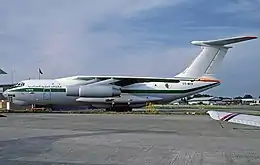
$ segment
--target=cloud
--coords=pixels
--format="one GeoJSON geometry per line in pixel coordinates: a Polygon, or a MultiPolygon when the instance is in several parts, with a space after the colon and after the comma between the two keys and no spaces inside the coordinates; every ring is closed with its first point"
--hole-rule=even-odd
{"type": "Polygon", "coordinates": [[[256,15],[260,5],[260,1],[258,0],[252,0],[248,1],[240,0],[233,0],[225,3],[227,4],[221,8],[219,8],[215,11],[218,11],[222,13],[234,13],[241,12],[246,14],[250,14],[255,13],[256,15]]]}
{"type": "MultiPolygon", "coordinates": [[[[105,56],[109,58],[110,56],[105,53],[109,51],[128,44],[122,36],[113,31],[96,33],[88,29],[96,23],[106,20],[113,22],[113,19],[122,19],[129,18],[136,15],[139,12],[148,10],[165,5],[173,4],[177,4],[181,1],[165,1],[161,2],[157,0],[149,1],[145,0],[141,1],[123,1],[115,0],[105,4],[104,1],[91,1],[93,2],[80,1],[74,2],[70,1],[66,1],[60,5],[56,2],[50,3],[46,1],[41,1],[39,4],[32,1],[26,1],[26,3],[15,6],[11,3],[6,3],[6,8],[10,8],[15,9],[14,12],[10,10],[6,11],[7,15],[11,21],[7,22],[7,26],[1,30],[9,39],[13,38],[11,45],[4,40],[2,40],[7,45],[3,45],[3,49],[7,48],[6,46],[12,45],[17,50],[6,50],[10,59],[6,59],[6,63],[12,62],[12,58],[17,56],[17,52],[23,52],[21,56],[25,56],[30,58],[21,58],[20,62],[21,66],[15,66],[18,67],[24,67],[17,69],[30,74],[32,68],[42,67],[46,71],[47,75],[53,76],[59,74],[74,74],[80,70],[84,70],[92,64],[91,60],[99,55],[101,59],[105,56]],[[24,68],[25,65],[30,67],[24,68]]],[[[92,69],[95,69],[97,65],[92,69]]]]}
{"type": "Polygon", "coordinates": [[[260,95],[259,86],[260,75],[258,73],[259,67],[257,63],[260,59],[259,53],[257,51],[257,47],[260,43],[259,39],[257,40],[249,41],[235,45],[232,49],[230,49],[223,62],[216,76],[223,81],[221,85],[217,88],[210,92],[214,94],[228,96],[243,95],[246,93],[252,94],[257,97],[260,95]]]}
{"type": "MultiPolygon", "coordinates": [[[[246,4],[241,1],[234,1],[227,3],[223,0],[209,2],[205,0],[192,1],[174,0],[133,0],[87,1],[83,0],[75,1],[34,1],[26,0],[22,1],[1,1],[0,10],[0,52],[5,58],[1,59],[3,69],[10,73],[15,67],[15,80],[17,81],[31,77],[36,78],[38,67],[42,68],[45,78],[51,78],[69,76],[77,74],[90,75],[127,75],[171,77],[186,67],[195,57],[199,53],[200,49],[189,44],[191,40],[200,40],[213,39],[244,34],[249,35],[259,35],[259,21],[250,18],[260,13],[254,7],[258,1],[246,4]],[[238,12],[241,8],[245,8],[242,15],[238,12]]],[[[242,72],[253,72],[256,64],[258,40],[251,43],[237,45],[226,58],[218,75],[225,80],[222,86],[213,92],[219,94],[228,95],[242,93],[248,90],[257,93],[256,87],[253,83],[247,82],[251,88],[243,89],[238,84],[234,86],[231,74],[236,74],[235,70],[242,72]],[[252,62],[251,66],[246,66],[245,60],[252,62]],[[251,56],[247,57],[242,55],[250,52],[251,56]],[[233,86],[233,90],[226,90],[233,86]]],[[[1,78],[1,82],[9,82],[11,75],[6,75],[1,78]]],[[[237,80],[245,84],[245,80],[237,75],[237,80]]],[[[258,82],[257,75],[252,81],[258,82]]],[[[252,78],[252,73],[247,76],[252,78]]]]}

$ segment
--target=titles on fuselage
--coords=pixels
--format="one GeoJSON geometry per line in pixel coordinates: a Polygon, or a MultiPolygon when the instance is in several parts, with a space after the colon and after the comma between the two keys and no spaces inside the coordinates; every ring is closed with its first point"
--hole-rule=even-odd
{"type": "Polygon", "coordinates": [[[187,82],[189,83],[183,82],[182,85],[195,85],[193,83],[187,82]]]}
{"type": "Polygon", "coordinates": [[[33,88],[60,88],[63,86],[59,85],[29,85],[26,87],[33,88]]]}

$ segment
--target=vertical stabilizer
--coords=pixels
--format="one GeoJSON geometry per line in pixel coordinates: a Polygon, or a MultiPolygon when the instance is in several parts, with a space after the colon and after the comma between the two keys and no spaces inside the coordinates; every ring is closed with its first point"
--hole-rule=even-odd
{"type": "Polygon", "coordinates": [[[212,75],[217,72],[217,70],[220,66],[224,58],[228,51],[228,48],[226,47],[220,47],[218,50],[218,52],[215,56],[214,58],[206,69],[205,74],[208,75],[212,75]]]}
{"type": "Polygon", "coordinates": [[[201,76],[207,75],[211,75],[215,74],[217,70],[220,66],[222,62],[230,47],[226,45],[240,42],[253,39],[255,39],[258,37],[246,37],[242,36],[244,37],[237,37],[222,39],[217,40],[199,41],[192,41],[191,43],[194,45],[200,46],[202,47],[202,51],[200,53],[191,64],[191,65],[184,70],[184,71],[174,77],[196,78],[203,77],[201,76]]]}
{"type": "Polygon", "coordinates": [[[8,74],[6,72],[1,69],[0,70],[0,74],[8,74]]]}

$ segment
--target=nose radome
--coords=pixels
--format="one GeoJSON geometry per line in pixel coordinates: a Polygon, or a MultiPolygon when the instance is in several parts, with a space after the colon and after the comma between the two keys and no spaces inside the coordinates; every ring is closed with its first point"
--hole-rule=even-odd
{"type": "Polygon", "coordinates": [[[8,89],[3,92],[3,96],[7,98],[8,94],[8,89]]]}

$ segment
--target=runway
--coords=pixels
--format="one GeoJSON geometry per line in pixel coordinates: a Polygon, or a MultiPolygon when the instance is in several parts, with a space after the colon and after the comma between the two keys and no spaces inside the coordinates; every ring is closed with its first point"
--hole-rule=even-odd
{"type": "Polygon", "coordinates": [[[125,115],[91,114],[53,114],[6,114],[7,118],[0,118],[0,165],[26,164],[30,165],[41,164],[52,165],[56,164],[71,165],[101,165],[105,164],[114,165],[139,165],[154,164],[167,165],[171,164],[192,165],[202,165],[200,164],[215,165],[224,164],[226,165],[247,164],[251,165],[260,164],[260,130],[252,127],[225,123],[223,129],[218,122],[214,121],[207,116],[177,115],[133,115],[129,114],[125,115]]]}

